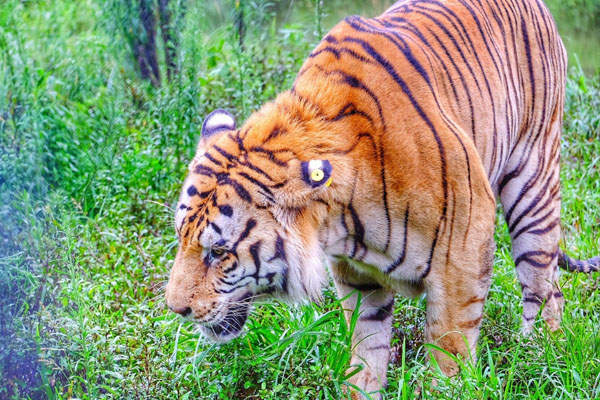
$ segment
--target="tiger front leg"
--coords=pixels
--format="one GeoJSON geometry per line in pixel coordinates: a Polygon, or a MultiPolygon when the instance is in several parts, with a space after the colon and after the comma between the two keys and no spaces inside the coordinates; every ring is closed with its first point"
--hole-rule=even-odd
{"type": "Polygon", "coordinates": [[[427,293],[427,308],[425,334],[425,341],[445,350],[441,351],[433,348],[428,356],[433,356],[437,364],[446,376],[454,376],[460,371],[457,364],[449,355],[460,356],[463,360],[476,362],[476,346],[483,317],[484,303],[486,299],[490,285],[495,245],[491,236],[488,240],[467,251],[457,254],[450,253],[448,259],[431,268],[437,269],[437,273],[431,272],[424,282],[427,293]]]}
{"type": "MultiPolygon", "coordinates": [[[[350,323],[354,311],[357,305],[358,293],[361,294],[360,308],[353,335],[353,352],[351,362],[352,368],[362,363],[363,369],[351,378],[349,382],[370,395],[372,399],[381,399],[381,391],[387,384],[387,370],[390,352],[391,331],[394,302],[394,293],[382,287],[373,280],[358,273],[344,261],[340,261],[332,267],[336,288],[341,299],[351,294],[343,303],[347,322],[350,323]]],[[[351,396],[356,399],[364,398],[359,392],[354,391],[351,396]]]]}

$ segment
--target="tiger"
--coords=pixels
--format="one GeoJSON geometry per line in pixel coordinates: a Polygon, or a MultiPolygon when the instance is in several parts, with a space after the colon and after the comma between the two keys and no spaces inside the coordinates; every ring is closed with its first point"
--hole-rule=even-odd
{"type": "Polygon", "coordinates": [[[197,323],[206,338],[223,343],[240,335],[255,301],[272,297],[289,302],[318,300],[331,275],[348,320],[358,307],[358,319],[354,328],[351,364],[364,366],[349,382],[378,399],[386,385],[395,295],[426,296],[425,342],[435,344],[428,352],[445,375],[454,376],[459,369],[455,356],[473,360],[491,279],[495,249],[494,232],[499,200],[510,233],[515,270],[522,290],[522,333],[531,333],[538,312],[551,330],[558,330],[565,301],[558,283],[558,268],[589,273],[600,270],[600,256],[585,260],[573,259],[560,249],[560,196],[559,163],[567,62],[566,53],[552,16],[541,0],[404,0],[396,3],[377,18],[348,17],[334,27],[308,56],[291,87],[253,113],[240,128],[231,112],[218,108],[204,119],[198,144],[175,211],[175,225],[179,246],[165,291],[169,309],[197,323]]]}

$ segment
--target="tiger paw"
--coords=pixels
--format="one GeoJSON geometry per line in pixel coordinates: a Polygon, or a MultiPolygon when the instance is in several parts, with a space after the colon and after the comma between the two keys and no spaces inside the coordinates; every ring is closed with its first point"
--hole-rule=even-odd
{"type": "Polygon", "coordinates": [[[382,389],[388,384],[386,379],[381,379],[372,371],[368,370],[364,370],[349,380],[351,383],[369,395],[369,397],[367,397],[362,393],[352,388],[351,391],[351,398],[354,400],[362,400],[369,399],[378,400],[382,398],[382,389]]]}

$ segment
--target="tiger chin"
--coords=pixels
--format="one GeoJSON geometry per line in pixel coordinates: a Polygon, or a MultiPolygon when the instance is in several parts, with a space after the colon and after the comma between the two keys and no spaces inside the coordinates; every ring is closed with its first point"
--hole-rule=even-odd
{"type": "Polygon", "coordinates": [[[558,329],[565,301],[558,283],[558,268],[588,273],[600,270],[600,257],[576,261],[560,249],[560,199],[559,160],[566,71],[566,54],[552,17],[543,4],[534,0],[430,2],[400,1],[378,18],[349,17],[334,27],[308,57],[291,88],[253,114],[239,129],[231,113],[219,109],[208,115],[175,212],[175,229],[180,243],[165,294],[168,308],[198,323],[208,338],[222,342],[238,337],[249,316],[252,303],[272,296],[292,302],[318,298],[330,272],[348,318],[360,307],[353,335],[352,365],[364,364],[349,382],[378,398],[386,384],[395,294],[414,296],[427,293],[425,341],[436,345],[428,353],[446,376],[458,373],[458,365],[448,354],[473,360],[492,273],[497,199],[501,202],[512,240],[512,253],[523,296],[522,332],[532,331],[538,311],[550,329],[558,329]]]}

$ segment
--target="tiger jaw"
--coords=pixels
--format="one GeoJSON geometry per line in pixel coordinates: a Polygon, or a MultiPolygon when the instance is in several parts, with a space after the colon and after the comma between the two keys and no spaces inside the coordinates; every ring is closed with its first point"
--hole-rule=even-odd
{"type": "Polygon", "coordinates": [[[251,307],[251,293],[246,293],[240,298],[232,303],[235,303],[225,311],[223,317],[215,321],[200,323],[200,329],[206,338],[215,342],[224,343],[238,337],[241,333],[250,313],[251,307]]]}
{"type": "Polygon", "coordinates": [[[233,310],[221,320],[215,323],[200,325],[200,329],[206,338],[218,343],[224,343],[236,338],[242,333],[242,330],[248,318],[250,311],[250,304],[241,307],[237,307],[233,310]]]}

